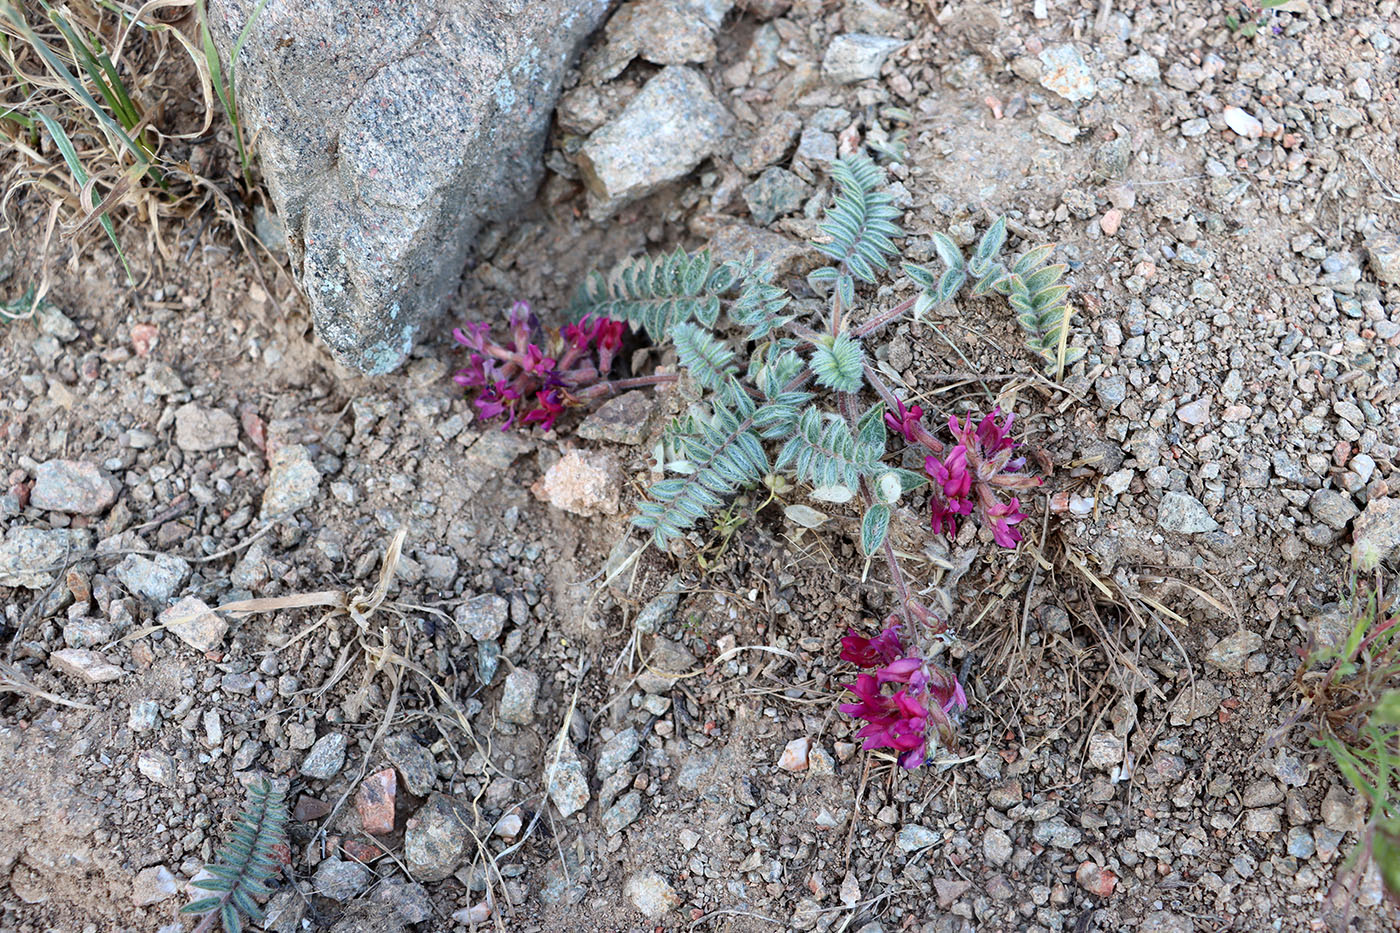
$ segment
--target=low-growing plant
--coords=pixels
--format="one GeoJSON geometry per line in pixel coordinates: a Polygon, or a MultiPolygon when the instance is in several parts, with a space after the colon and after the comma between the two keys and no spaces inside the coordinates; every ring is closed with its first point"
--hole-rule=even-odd
{"type": "MultiPolygon", "coordinates": [[[[933,237],[942,273],[908,262],[901,266],[918,293],[892,306],[872,311],[866,289],[891,275],[902,231],[880,167],[863,154],[841,157],[831,169],[839,191],[821,226],[824,236],[815,246],[830,262],[807,275],[808,284],[825,298],[820,311],[808,311],[753,258],[715,263],[707,251],[630,258],[607,276],[595,273],[582,284],[570,313],[579,323],[562,329],[554,358],[534,342],[536,327],[519,305],[511,312],[509,344],[493,344],[482,324],[455,336],[474,351],[456,380],[475,390],[478,411],[505,421],[551,424],[564,408],[624,386],[607,380],[607,361],[587,362],[587,339],[599,327],[614,335],[620,321],[675,350],[680,371],[698,387],[699,399],[664,432],[658,453],[666,477],[651,487],[633,522],[666,549],[699,522],[716,516],[741,489],[806,484],[819,502],[859,504],[859,545],[868,562],[883,558],[898,599],[882,633],[870,639],[852,631],[843,641],[842,657],[867,670],[848,688],[859,700],[841,708],[866,723],[860,733],[867,748],[892,748],[905,768],[923,763],[931,739],[952,740],[952,712],[968,702],[960,683],[934,661],[951,635],[947,623],[911,592],[889,536],[892,513],[901,499],[928,485],[931,528],[952,538],[965,518],[975,517],[1002,547],[1016,548],[1024,515],[1017,493],[1039,485],[1013,451],[1010,414],[946,414],[946,436],[925,425],[923,408],[898,396],[872,363],[871,343],[884,328],[953,300],[969,282],[973,296],[1002,294],[1011,302],[1039,360],[1054,371],[1083,353],[1069,344],[1064,266],[1046,264],[1053,247],[1034,247],[1008,265],[999,259],[1007,238],[1005,218],[994,221],[969,258],[947,235],[933,237]],[[891,462],[893,454],[913,455],[923,471],[908,470],[891,462]],[[902,441],[903,450],[891,450],[890,435],[902,441]]],[[[674,373],[629,379],[626,386],[673,381],[674,373]]]]}
{"type": "Polygon", "coordinates": [[[241,933],[245,916],[259,923],[265,918],[259,903],[271,894],[266,883],[279,872],[281,865],[277,850],[286,844],[287,812],[284,793],[264,781],[249,788],[249,803],[240,815],[228,844],[217,852],[219,861],[205,865],[210,877],[195,880],[191,886],[212,893],[183,907],[181,913],[202,915],[194,933],[206,933],[218,922],[226,933],[241,933]]]}
{"type": "Polygon", "coordinates": [[[1389,896],[1400,903],[1400,606],[1377,585],[1367,592],[1356,586],[1347,607],[1350,627],[1346,638],[1334,645],[1312,648],[1296,673],[1296,685],[1303,698],[1289,725],[1308,723],[1314,731],[1312,742],[1326,750],[1346,780],[1367,803],[1369,815],[1362,837],[1349,860],[1346,885],[1352,892],[1373,859],[1389,896]]]}

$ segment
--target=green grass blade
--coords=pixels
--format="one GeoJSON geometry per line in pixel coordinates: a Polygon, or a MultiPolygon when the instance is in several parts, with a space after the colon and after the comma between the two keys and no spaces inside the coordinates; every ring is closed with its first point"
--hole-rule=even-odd
{"type": "MultiPolygon", "coordinates": [[[[88,175],[77,155],[76,150],[63,128],[46,113],[39,111],[38,116],[49,132],[79,186],[80,190],[87,185],[88,175]]],[[[105,215],[98,219],[114,248],[121,262],[127,278],[128,284],[134,286],[135,282],[123,251],[116,236],[114,226],[109,216],[105,215]]],[[[91,207],[96,207],[101,203],[95,191],[91,195],[91,207]]]]}

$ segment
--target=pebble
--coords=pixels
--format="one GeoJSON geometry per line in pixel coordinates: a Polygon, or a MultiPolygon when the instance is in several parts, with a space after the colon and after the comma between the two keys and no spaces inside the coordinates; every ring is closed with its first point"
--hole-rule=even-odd
{"type": "Polygon", "coordinates": [[[356,794],[355,803],[363,830],[372,835],[384,835],[392,832],[394,828],[395,804],[397,784],[394,768],[386,768],[367,777],[363,780],[356,794]]]}
{"type": "Polygon", "coordinates": [[[795,166],[801,164],[811,167],[823,168],[836,160],[838,156],[837,140],[834,134],[809,126],[802,131],[793,161],[795,166]]]}
{"type": "Polygon", "coordinates": [[[1207,681],[1197,679],[1194,688],[1190,686],[1183,687],[1172,704],[1169,715],[1171,724],[1179,726],[1187,725],[1203,717],[1211,715],[1219,708],[1222,697],[1220,690],[1207,681]]]}
{"type": "Polygon", "coordinates": [[[1094,387],[1096,396],[1101,406],[1107,411],[1112,412],[1126,399],[1127,391],[1127,381],[1125,375],[1101,376],[1095,380],[1094,387]]]}
{"type": "Polygon", "coordinates": [[[348,741],[343,733],[328,733],[317,740],[305,757],[299,768],[300,773],[306,777],[319,780],[328,780],[340,772],[345,763],[348,741]]]}
{"type": "Polygon", "coordinates": [[[104,655],[89,649],[65,648],[51,652],[48,659],[49,666],[86,684],[96,684],[117,680],[126,674],[121,667],[113,663],[104,655]]]}
{"type": "Polygon", "coordinates": [[[236,446],[238,441],[238,422],[232,414],[224,410],[203,408],[190,401],[175,411],[175,442],[180,449],[189,452],[205,452],[236,446]]]}
{"type": "Polygon", "coordinates": [[[177,774],[176,765],[172,756],[159,750],[144,750],[137,757],[137,768],[140,773],[155,783],[168,787],[174,786],[177,774]]]}
{"type": "Polygon", "coordinates": [[[1185,493],[1172,491],[1165,494],[1158,508],[1158,525],[1162,530],[1173,533],[1194,534],[1213,532],[1220,527],[1197,499],[1185,493]]]}
{"type": "Polygon", "coordinates": [[[413,883],[402,883],[398,881],[389,881],[378,884],[369,896],[369,902],[383,904],[390,907],[405,924],[425,923],[433,917],[433,908],[432,899],[424,885],[413,883]]]}
{"type": "Polygon", "coordinates": [[[848,33],[834,37],[828,45],[822,63],[822,72],[828,80],[837,84],[846,84],[878,78],[882,68],[891,53],[905,44],[902,39],[858,33],[848,33]]]}
{"type": "Polygon", "coordinates": [[[411,876],[421,882],[443,881],[454,872],[464,857],[470,836],[469,832],[474,824],[467,807],[459,805],[451,798],[435,792],[407,823],[404,838],[404,862],[411,876]]]}
{"type": "Polygon", "coordinates": [[[186,597],[168,608],[158,618],[158,623],[188,645],[201,652],[209,652],[220,646],[228,630],[228,624],[213,610],[201,600],[195,597],[186,597]]]}
{"type": "Polygon", "coordinates": [[[491,905],[486,902],[479,902],[466,908],[459,909],[452,914],[452,919],[455,923],[468,927],[484,925],[492,915],[491,905]]]}
{"type": "Polygon", "coordinates": [[[907,824],[901,828],[896,838],[896,844],[902,851],[912,852],[927,848],[940,842],[942,838],[941,834],[937,831],[918,824],[907,824]]]}
{"type": "Polygon", "coordinates": [[[640,792],[633,790],[622,796],[613,806],[603,813],[601,820],[605,833],[609,836],[615,836],[637,819],[641,812],[642,801],[640,792]]]}
{"type": "Polygon", "coordinates": [[[1165,910],[1157,910],[1146,915],[1139,927],[1140,933],[1193,933],[1195,927],[1191,919],[1165,910]]]}
{"type": "Polygon", "coordinates": [[[582,422],[576,432],[578,436],[586,440],[629,445],[640,445],[647,438],[656,406],[651,397],[643,390],[633,390],[608,400],[582,422]]]}
{"type": "Polygon", "coordinates": [[[1245,812],[1244,829],[1248,832],[1267,834],[1277,834],[1282,830],[1281,817],[1277,809],[1252,809],[1245,812]]]}
{"type": "Polygon", "coordinates": [[[529,725],[534,721],[535,707],[540,685],[540,679],[537,675],[523,668],[515,668],[506,677],[502,691],[499,708],[499,718],[505,722],[520,725],[529,725]]]}
{"type": "Polygon", "coordinates": [[[385,757],[398,769],[405,788],[412,794],[419,797],[426,797],[436,787],[437,777],[436,764],[430,752],[407,734],[395,733],[386,738],[383,747],[385,757]]]}
{"type": "Polygon", "coordinates": [[[1357,519],[1353,531],[1352,561],[1354,566],[1361,571],[1373,570],[1382,560],[1390,560],[1400,556],[1400,497],[1378,497],[1372,499],[1357,519]]]}
{"type": "Polygon", "coordinates": [[[1122,64],[1123,71],[1131,80],[1144,85],[1154,85],[1160,83],[1161,79],[1160,64],[1155,57],[1147,53],[1140,53],[1124,60],[1122,64]]]}
{"type": "Polygon", "coordinates": [[[466,630],[477,642],[499,638],[509,617],[509,602],[493,592],[476,596],[459,605],[454,616],[457,625],[466,630]]]}
{"type": "Polygon", "coordinates": [[[1049,112],[1042,112],[1037,119],[1037,126],[1040,131],[1062,143],[1068,145],[1074,142],[1079,134],[1079,130],[1076,126],[1049,112]]]}
{"type": "Polygon", "coordinates": [[[811,739],[807,736],[790,741],[786,744],[779,758],[777,765],[779,769],[790,772],[799,772],[807,770],[809,766],[809,755],[811,748],[811,739]]]}
{"type": "Polygon", "coordinates": [[[1349,496],[1331,489],[1319,489],[1312,494],[1309,503],[1309,512],[1316,518],[1331,528],[1338,531],[1344,530],[1349,523],[1359,515],[1360,511],[1349,496]]]}
{"type": "Polygon", "coordinates": [[[1334,783],[1322,801],[1320,814],[1323,822],[1328,828],[1340,833],[1358,832],[1365,821],[1366,802],[1363,798],[1355,796],[1334,783]]]}
{"type": "Polygon", "coordinates": [[[267,486],[262,499],[261,516],[264,520],[293,513],[312,505],[320,492],[321,474],[313,462],[309,450],[302,444],[290,444],[277,447],[271,455],[267,486]]]}
{"type": "Polygon", "coordinates": [[[600,778],[607,777],[624,767],[640,747],[641,739],[636,729],[631,726],[615,735],[604,743],[598,754],[597,761],[597,773],[600,778]]]}
{"type": "Polygon", "coordinates": [[[658,636],[653,639],[653,644],[647,667],[637,678],[638,687],[648,693],[666,693],[683,676],[695,668],[697,659],[689,650],[677,642],[658,636]]]}
{"type": "Polygon", "coordinates": [[[558,762],[550,767],[546,776],[547,789],[551,800],[565,818],[583,809],[591,798],[588,780],[582,760],[573,744],[566,741],[561,749],[558,762]]]}
{"type": "Polygon", "coordinates": [[[1080,865],[1075,874],[1075,880],[1084,890],[1101,898],[1108,898],[1114,893],[1118,879],[1113,871],[1086,860],[1080,865]]]}
{"type": "Polygon", "coordinates": [[[1100,228],[1105,235],[1110,236],[1115,236],[1120,227],[1123,217],[1123,211],[1117,208],[1112,208],[1105,212],[1099,221],[1100,228]]]}
{"type": "Polygon", "coordinates": [[[129,553],[113,570],[113,574],[131,594],[140,596],[158,605],[167,604],[188,579],[191,571],[190,563],[175,555],[159,554],[152,558],[129,553]]]}
{"type": "Polygon", "coordinates": [[[316,893],[340,902],[349,901],[366,888],[370,882],[371,874],[368,869],[356,862],[330,857],[320,861],[313,876],[316,893]]]}
{"type": "Polygon", "coordinates": [[[1096,95],[1096,88],[1091,72],[1077,48],[1070,44],[1047,47],[1039,53],[1038,57],[1044,67],[1039,80],[1043,87],[1074,103],[1090,100],[1096,95]]]}
{"type": "Polygon", "coordinates": [[[684,5],[656,0],[638,0],[622,5],[609,20],[605,29],[614,66],[621,59],[629,59],[635,54],[654,64],[665,65],[709,62],[715,57],[716,47],[713,33],[710,26],[684,5]]]}
{"type": "Polygon", "coordinates": [[[1230,129],[1242,137],[1250,139],[1258,139],[1263,133],[1263,124],[1258,119],[1237,106],[1227,106],[1224,110],[1222,115],[1225,122],[1230,129]]]}
{"type": "Polygon", "coordinates": [[[1254,808],[1278,805],[1284,801],[1284,791],[1275,781],[1266,778],[1250,783],[1242,793],[1241,798],[1244,806],[1248,808],[1254,808]]]}
{"type": "Polygon", "coordinates": [[[1389,284],[1400,284],[1400,236],[1389,234],[1375,237],[1366,243],[1366,251],[1368,262],[1373,273],[1379,281],[1389,284]]]}
{"type": "Polygon", "coordinates": [[[1176,412],[1177,418],[1188,424],[1198,426],[1204,424],[1209,420],[1210,410],[1210,401],[1206,399],[1199,399],[1179,407],[1176,412]]]}
{"type": "Polygon", "coordinates": [[[1035,841],[1045,845],[1051,845],[1057,848],[1066,849],[1072,848],[1079,843],[1083,835],[1080,830],[1070,825],[1061,817],[1055,817],[1035,824],[1032,834],[1035,841]]]}
{"type": "Polygon", "coordinates": [[[1289,829],[1286,836],[1287,853],[1291,856],[1305,860],[1311,858],[1316,853],[1316,846],[1311,832],[1306,827],[1296,826],[1289,829]]]}
{"type": "Polygon", "coordinates": [[[531,489],[537,498],[567,512],[585,517],[619,512],[619,497],[623,482],[620,470],[615,458],[607,452],[572,450],[553,464],[531,489]]]}
{"type": "Polygon", "coordinates": [[[133,703],[130,710],[128,720],[128,727],[134,731],[139,732],[150,731],[155,728],[159,720],[159,707],[155,700],[143,699],[133,703]]]}
{"type": "Polygon", "coordinates": [[[64,563],[66,559],[88,550],[91,540],[91,533],[85,530],[57,529],[52,530],[23,527],[16,527],[9,532],[0,548],[0,586],[42,589],[49,587],[55,580],[55,573],[45,568],[64,563]]]}
{"type": "Polygon", "coordinates": [[[770,166],[752,183],[744,188],[743,195],[754,222],[761,226],[767,226],[777,218],[800,210],[810,190],[800,178],[791,172],[775,166],[770,166]]]}
{"type": "Polygon", "coordinates": [[[177,895],[180,889],[180,885],[171,871],[163,865],[144,868],[134,878],[132,895],[133,903],[138,907],[147,907],[164,901],[177,895]]]}
{"type": "Polygon", "coordinates": [[[1207,663],[1226,673],[1240,673],[1249,657],[1261,648],[1263,640],[1258,634],[1245,630],[1239,630],[1222,639],[1207,652],[1206,657],[1207,663]]]}
{"type": "Polygon", "coordinates": [[[1010,836],[1004,831],[998,828],[990,828],[985,834],[983,840],[983,857],[991,864],[998,867],[1005,865],[1013,853],[1013,845],[1010,836]]]}
{"type": "Polygon", "coordinates": [[[120,484],[108,473],[95,464],[84,461],[62,460],[50,460],[39,465],[30,495],[30,506],[42,510],[87,515],[98,515],[116,502],[120,484]]]}
{"type": "Polygon", "coordinates": [[[647,871],[630,876],[624,886],[624,894],[633,905],[637,909],[650,920],[657,920],[669,911],[679,906],[682,900],[667,880],[655,871],[647,871]]]}
{"type": "Polygon", "coordinates": [[[1125,751],[1125,746],[1123,740],[1111,732],[1100,732],[1092,735],[1089,742],[1088,751],[1088,760],[1090,765],[1100,770],[1110,771],[1123,763],[1125,751]]]}
{"type": "Polygon", "coordinates": [[[669,65],[650,79],[618,116],[594,132],[578,153],[578,166],[585,185],[600,202],[597,211],[600,220],[622,203],[639,198],[689,173],[700,162],[715,152],[727,137],[734,119],[715,97],[702,75],[686,65],[669,65]],[[646,139],[647,145],[637,145],[638,139],[646,139]]]}

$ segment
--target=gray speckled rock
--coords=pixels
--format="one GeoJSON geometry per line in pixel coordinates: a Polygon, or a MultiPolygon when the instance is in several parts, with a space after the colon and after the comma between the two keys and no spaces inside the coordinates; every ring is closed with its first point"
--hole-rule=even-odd
{"type": "Polygon", "coordinates": [[[88,515],[98,515],[116,501],[119,485],[111,475],[94,464],[82,461],[51,460],[39,465],[30,502],[31,506],[40,509],[88,515]]]}
{"type": "MultiPolygon", "coordinates": [[[[511,212],[532,196],[543,174],[541,151],[566,64],[608,9],[608,0],[488,0],[467,4],[449,0],[407,0],[387,5],[338,0],[284,0],[264,7],[239,58],[238,99],[248,132],[258,139],[262,168],[286,232],[287,248],[321,338],[343,363],[371,374],[388,372],[403,362],[417,332],[451,297],[480,226],[511,212]]],[[[210,0],[209,19],[217,41],[226,55],[258,0],[210,0]]]]}
{"type": "Polygon", "coordinates": [[[439,881],[449,877],[462,861],[474,825],[467,808],[458,804],[454,799],[434,792],[429,799],[407,823],[404,840],[404,861],[413,878],[421,882],[439,881]]]}
{"type": "Polygon", "coordinates": [[[0,545],[0,586],[42,589],[54,582],[54,574],[49,568],[60,564],[68,557],[78,556],[91,546],[91,532],[84,530],[60,529],[43,529],[18,527],[11,530],[0,545]]]}
{"type": "Polygon", "coordinates": [[[716,151],[733,124],[733,118],[714,96],[704,78],[694,69],[674,64],[657,73],[614,119],[593,133],[578,155],[578,163],[584,182],[594,197],[590,210],[599,220],[606,217],[620,205],[643,196],[676,179],[681,178],[716,151]]]}
{"type": "Polygon", "coordinates": [[[1158,510],[1158,524],[1164,531],[1186,534],[1195,534],[1215,531],[1219,526],[1199,501],[1186,493],[1176,492],[1169,492],[1164,495],[1158,510]]]}
{"type": "Polygon", "coordinates": [[[1400,284],[1400,236],[1392,235],[1384,235],[1375,238],[1366,244],[1367,257],[1372,271],[1380,282],[1392,284],[1400,284]]]}
{"type": "Polygon", "coordinates": [[[296,444],[279,447],[273,452],[267,486],[262,501],[262,517],[269,518],[284,515],[306,508],[313,504],[319,492],[321,477],[306,446],[296,444]]]}
{"type": "Polygon", "coordinates": [[[318,865],[313,877],[316,893],[340,902],[348,901],[361,892],[367,886],[371,876],[368,869],[357,863],[333,857],[322,860],[318,865]]]}
{"type": "Polygon", "coordinates": [[[344,765],[348,741],[345,735],[338,733],[330,733],[317,740],[302,763],[299,770],[302,775],[314,779],[327,780],[337,775],[344,765]]]}
{"type": "Polygon", "coordinates": [[[129,553],[112,573],[130,593],[146,598],[157,604],[163,605],[169,601],[190,576],[191,568],[189,563],[182,558],[173,555],[159,554],[152,558],[129,553]]]}
{"type": "Polygon", "coordinates": [[[831,41],[823,57],[822,70],[828,80],[838,84],[846,84],[868,79],[878,78],[882,67],[891,53],[905,44],[903,40],[884,36],[851,33],[836,36],[831,41]]]}

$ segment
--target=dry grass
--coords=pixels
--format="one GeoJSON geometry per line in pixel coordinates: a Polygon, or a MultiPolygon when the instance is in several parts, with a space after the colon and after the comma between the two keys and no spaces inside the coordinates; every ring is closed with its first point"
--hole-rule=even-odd
{"type": "Polygon", "coordinates": [[[119,258],[130,285],[156,270],[132,268],[127,253],[143,238],[152,263],[178,260],[172,234],[207,213],[228,226],[245,249],[252,243],[241,220],[245,201],[254,194],[247,180],[248,161],[234,96],[233,77],[222,68],[204,27],[203,0],[112,0],[55,6],[44,0],[0,0],[0,215],[0,235],[36,240],[39,252],[21,284],[28,307],[13,307],[7,318],[32,313],[50,289],[54,265],[65,260],[74,267],[105,239],[119,258]]]}

